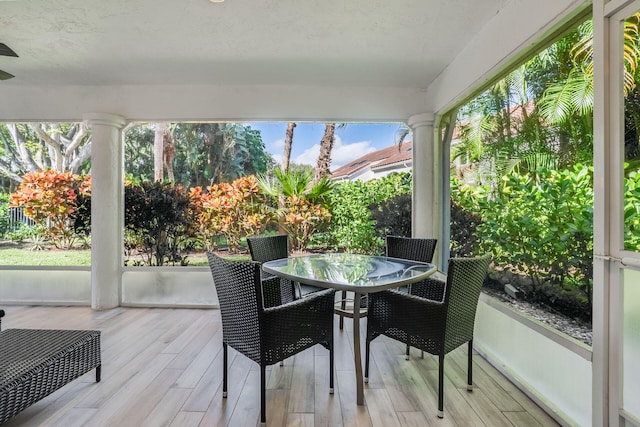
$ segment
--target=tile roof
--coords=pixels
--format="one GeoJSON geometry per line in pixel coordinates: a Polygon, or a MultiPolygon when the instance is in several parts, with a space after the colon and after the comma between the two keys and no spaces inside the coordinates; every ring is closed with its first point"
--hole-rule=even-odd
{"type": "Polygon", "coordinates": [[[369,166],[373,169],[382,166],[400,162],[408,160],[412,158],[412,141],[403,143],[399,151],[397,145],[393,145],[364,155],[338,168],[332,172],[332,178],[346,177],[357,171],[369,166]]]}

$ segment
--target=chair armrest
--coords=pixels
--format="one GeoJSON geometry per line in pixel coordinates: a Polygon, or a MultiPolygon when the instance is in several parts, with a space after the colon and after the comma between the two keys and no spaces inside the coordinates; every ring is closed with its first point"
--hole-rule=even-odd
{"type": "Polygon", "coordinates": [[[443,301],[434,300],[417,295],[413,295],[395,290],[389,290],[381,292],[368,294],[370,301],[380,298],[391,304],[397,304],[400,308],[403,305],[408,305],[415,306],[416,309],[430,310],[444,310],[445,309],[443,301]]]}
{"type": "Polygon", "coordinates": [[[333,310],[335,297],[335,289],[326,289],[326,290],[315,292],[306,297],[275,307],[265,308],[264,313],[265,317],[295,317],[299,315],[303,312],[313,312],[315,316],[319,312],[326,310],[333,314],[333,310]]]}
{"type": "Polygon", "coordinates": [[[0,331],[1,329],[1,318],[5,316],[5,311],[1,309],[0,310],[0,331]]]}
{"type": "Polygon", "coordinates": [[[409,294],[435,301],[443,302],[444,297],[444,293],[446,286],[446,277],[442,272],[437,272],[430,277],[422,281],[410,285],[409,290],[409,294]]]}
{"type": "Polygon", "coordinates": [[[390,328],[397,328],[407,332],[411,335],[419,335],[439,337],[444,334],[443,326],[446,321],[447,310],[443,302],[435,301],[396,291],[384,291],[369,294],[368,320],[371,330],[376,330],[375,335],[382,333],[390,328]]]}

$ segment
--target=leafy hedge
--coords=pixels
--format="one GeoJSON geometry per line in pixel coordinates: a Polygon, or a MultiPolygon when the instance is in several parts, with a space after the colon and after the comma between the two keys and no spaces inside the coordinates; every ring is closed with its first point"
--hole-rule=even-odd
{"type": "Polygon", "coordinates": [[[627,174],[625,181],[624,206],[624,219],[625,223],[624,238],[624,249],[640,252],[640,171],[633,171],[627,174]]]}
{"type": "Polygon", "coordinates": [[[384,241],[381,234],[376,228],[376,222],[372,213],[372,205],[376,206],[382,202],[397,196],[411,193],[411,174],[407,173],[391,174],[383,178],[366,182],[358,181],[340,182],[330,199],[331,220],[328,231],[323,237],[322,244],[349,252],[360,253],[381,253],[384,246],[384,241]]]}
{"type": "Polygon", "coordinates": [[[538,170],[535,176],[525,176],[514,173],[505,176],[497,189],[492,189],[486,186],[468,186],[456,180],[452,181],[452,199],[468,212],[478,213],[480,220],[473,235],[479,242],[474,252],[490,252],[495,264],[530,277],[536,287],[549,284],[558,288],[568,287],[579,290],[590,309],[592,280],[593,222],[593,199],[592,168],[577,164],[573,169],[561,170],[538,170]]]}

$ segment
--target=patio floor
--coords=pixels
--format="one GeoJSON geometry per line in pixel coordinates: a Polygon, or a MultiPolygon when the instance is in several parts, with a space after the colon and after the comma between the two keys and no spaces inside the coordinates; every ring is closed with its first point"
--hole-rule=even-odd
{"type": "MultiPolygon", "coordinates": [[[[27,409],[3,425],[7,427],[24,426],[207,426],[255,426],[259,424],[259,367],[234,351],[229,351],[229,394],[226,400],[221,398],[222,368],[221,324],[218,310],[126,308],[94,311],[87,307],[43,307],[7,306],[2,328],[98,329],[102,331],[102,381],[96,384],[94,371],[89,373],[27,409]]],[[[381,336],[371,343],[372,359],[369,385],[365,386],[365,407],[356,406],[351,328],[349,319],[344,331],[338,330],[336,318],[335,341],[336,390],[334,396],[328,393],[328,351],[317,346],[285,361],[283,368],[276,365],[267,370],[267,425],[280,426],[517,426],[558,425],[555,421],[478,355],[474,355],[474,392],[466,392],[466,345],[445,357],[445,419],[437,420],[437,358],[427,355],[421,360],[419,350],[412,349],[411,361],[404,361],[404,345],[381,336]]]]}

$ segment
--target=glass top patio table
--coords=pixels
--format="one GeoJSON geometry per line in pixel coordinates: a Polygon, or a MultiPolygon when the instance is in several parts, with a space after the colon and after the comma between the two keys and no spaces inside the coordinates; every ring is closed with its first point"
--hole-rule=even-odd
{"type": "Polygon", "coordinates": [[[436,271],[433,264],[388,257],[356,254],[332,253],[287,258],[270,261],[262,265],[263,270],[272,274],[292,280],[315,286],[358,292],[364,294],[397,287],[423,280],[436,271]]]}
{"type": "Polygon", "coordinates": [[[435,265],[427,263],[380,256],[352,254],[333,253],[327,254],[292,257],[265,262],[261,265],[264,271],[294,281],[325,288],[350,291],[354,292],[353,309],[353,342],[356,383],[356,405],[364,405],[364,382],[362,368],[360,338],[360,304],[363,295],[417,282],[425,279],[436,271],[435,265]]]}

